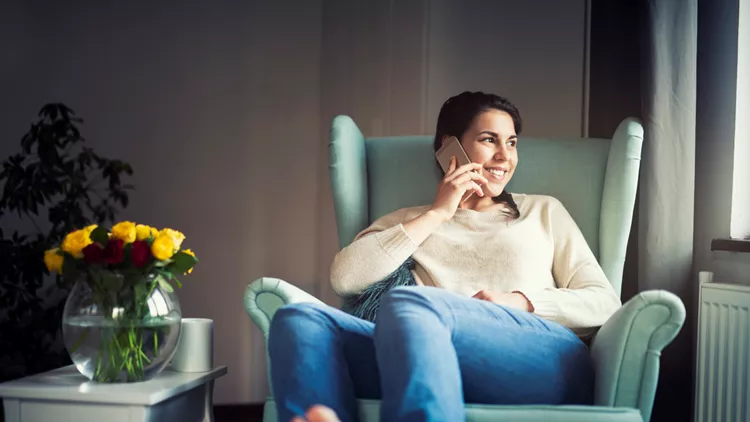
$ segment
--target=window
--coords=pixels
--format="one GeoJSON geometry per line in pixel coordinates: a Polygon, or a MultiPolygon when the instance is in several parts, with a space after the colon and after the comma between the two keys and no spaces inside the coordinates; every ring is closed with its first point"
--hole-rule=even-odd
{"type": "Polygon", "coordinates": [[[740,0],[738,16],[737,73],[733,169],[732,198],[730,228],[730,237],[737,239],[750,239],[750,0],[740,0]]]}

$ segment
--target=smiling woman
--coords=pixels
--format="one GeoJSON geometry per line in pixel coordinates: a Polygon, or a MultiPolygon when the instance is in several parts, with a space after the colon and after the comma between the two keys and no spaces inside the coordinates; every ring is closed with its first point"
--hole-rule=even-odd
{"type": "Polygon", "coordinates": [[[505,191],[505,187],[512,176],[518,161],[516,146],[518,137],[522,130],[522,120],[518,109],[508,100],[503,97],[481,93],[465,92],[446,101],[440,112],[433,145],[436,152],[450,136],[457,136],[472,162],[483,164],[482,174],[489,182],[482,188],[487,198],[491,198],[492,202],[475,197],[467,204],[460,206],[474,209],[487,208],[491,203],[504,204],[513,209],[513,217],[519,217],[519,212],[512,195],[505,191]]]}
{"type": "Polygon", "coordinates": [[[466,92],[446,100],[439,114],[434,144],[436,152],[450,137],[457,137],[471,162],[459,166],[453,158],[439,185],[433,204],[397,210],[376,220],[335,256],[331,269],[331,285],[340,296],[360,295],[406,269],[416,285],[392,288],[382,295],[374,323],[322,304],[300,303],[280,307],[271,321],[268,344],[271,382],[280,420],[289,420],[317,403],[326,406],[320,420],[357,420],[357,398],[381,400],[381,420],[465,420],[464,403],[501,404],[592,404],[594,368],[584,341],[620,307],[620,301],[574,221],[560,201],[550,196],[515,194],[505,190],[520,160],[516,148],[521,127],[520,111],[507,99],[493,94],[466,92]]]}

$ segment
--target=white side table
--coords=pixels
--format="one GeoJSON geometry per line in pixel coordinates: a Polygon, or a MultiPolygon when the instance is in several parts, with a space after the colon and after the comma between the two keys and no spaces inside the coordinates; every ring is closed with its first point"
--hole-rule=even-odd
{"type": "Polygon", "coordinates": [[[227,373],[227,366],[219,366],[208,372],[196,373],[183,373],[174,371],[169,366],[155,378],[144,382],[109,384],[90,382],[72,365],[44,373],[0,384],[0,397],[2,397],[6,422],[157,422],[213,422],[212,400],[214,380],[227,373]]]}

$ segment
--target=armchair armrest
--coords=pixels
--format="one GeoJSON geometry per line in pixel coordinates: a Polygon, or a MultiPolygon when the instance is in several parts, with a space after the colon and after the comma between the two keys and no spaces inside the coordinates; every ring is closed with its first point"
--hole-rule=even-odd
{"type": "Polygon", "coordinates": [[[676,337],[686,318],[685,306],[677,296],[667,291],[659,290],[643,291],[631,299],[601,327],[591,345],[591,353],[596,373],[595,404],[602,406],[639,408],[644,421],[650,420],[659,372],[659,361],[662,350],[676,337]]]}
{"type": "Polygon", "coordinates": [[[262,277],[252,282],[246,289],[244,299],[244,305],[249,316],[262,332],[267,337],[272,317],[278,309],[287,304],[307,302],[322,303],[320,300],[311,295],[299,288],[285,281],[275,278],[262,277]]]}

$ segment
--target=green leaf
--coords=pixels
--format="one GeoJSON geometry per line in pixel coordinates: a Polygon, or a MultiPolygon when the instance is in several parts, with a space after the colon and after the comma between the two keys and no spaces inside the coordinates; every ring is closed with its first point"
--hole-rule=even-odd
{"type": "Polygon", "coordinates": [[[174,262],[173,263],[170,268],[171,272],[182,274],[186,272],[191,268],[198,262],[196,258],[179,250],[172,258],[174,262]]]}
{"type": "Polygon", "coordinates": [[[91,240],[103,246],[107,244],[109,238],[107,229],[101,226],[97,226],[90,235],[91,240]]]}

